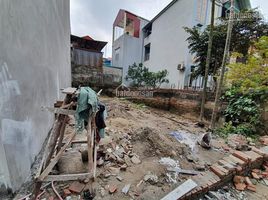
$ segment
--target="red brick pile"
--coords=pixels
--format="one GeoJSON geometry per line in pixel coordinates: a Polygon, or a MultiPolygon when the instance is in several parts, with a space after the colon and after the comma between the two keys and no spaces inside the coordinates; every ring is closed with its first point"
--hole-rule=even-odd
{"type": "Polygon", "coordinates": [[[242,175],[252,172],[251,174],[253,178],[257,177],[261,178],[268,177],[268,162],[265,161],[268,160],[268,152],[265,152],[255,147],[251,147],[251,151],[234,151],[231,155],[227,156],[220,160],[216,163],[211,166],[209,171],[202,173],[192,178],[198,185],[195,189],[183,196],[181,199],[197,199],[201,197],[210,190],[214,190],[218,189],[229,182],[233,180],[236,187],[241,190],[248,189],[252,191],[256,190],[255,186],[253,185],[248,177],[243,177],[242,175]],[[267,171],[264,172],[255,170],[263,165],[267,171]]]}

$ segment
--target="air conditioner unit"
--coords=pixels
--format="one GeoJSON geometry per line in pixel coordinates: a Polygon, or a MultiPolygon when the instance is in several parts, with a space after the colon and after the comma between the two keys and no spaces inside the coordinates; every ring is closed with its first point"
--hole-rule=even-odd
{"type": "Polygon", "coordinates": [[[177,69],[181,71],[184,71],[185,70],[185,66],[184,63],[180,63],[182,64],[178,64],[177,69]]]}

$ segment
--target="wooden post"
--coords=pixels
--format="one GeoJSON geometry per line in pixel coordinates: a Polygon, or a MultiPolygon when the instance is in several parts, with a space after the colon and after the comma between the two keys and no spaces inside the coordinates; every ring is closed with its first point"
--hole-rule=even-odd
{"type": "Polygon", "coordinates": [[[215,129],[217,116],[219,109],[219,102],[222,90],[222,88],[224,77],[227,61],[229,54],[231,39],[233,26],[234,14],[234,0],[231,0],[230,14],[229,19],[227,31],[227,34],[225,46],[223,58],[221,68],[220,79],[219,77],[218,84],[215,99],[214,107],[212,115],[211,123],[210,127],[212,128],[210,129],[215,129]]]}
{"type": "Polygon", "coordinates": [[[89,184],[90,188],[89,189],[92,194],[93,190],[93,184],[96,171],[96,164],[97,150],[95,146],[95,133],[96,129],[95,122],[95,113],[91,114],[88,121],[87,131],[87,135],[88,151],[88,172],[90,175],[88,176],[89,180],[89,184]]]}

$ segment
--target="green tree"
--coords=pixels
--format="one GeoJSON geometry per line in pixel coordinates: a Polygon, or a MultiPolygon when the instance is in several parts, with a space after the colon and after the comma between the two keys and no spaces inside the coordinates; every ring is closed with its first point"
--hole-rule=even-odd
{"type": "Polygon", "coordinates": [[[142,63],[138,64],[138,66],[135,62],[133,65],[129,66],[128,73],[126,77],[126,80],[130,80],[132,81],[132,85],[136,87],[139,87],[143,85],[144,79],[144,72],[145,74],[147,69],[145,69],[142,63]]]}
{"type": "Polygon", "coordinates": [[[230,87],[234,85],[239,86],[239,92],[243,93],[247,93],[251,91],[268,91],[268,40],[268,36],[262,36],[252,47],[253,50],[249,56],[246,63],[238,63],[230,64],[228,67],[227,79],[227,83],[230,87]]]}
{"type": "Polygon", "coordinates": [[[219,130],[220,131],[226,132],[227,129],[233,133],[237,133],[241,134],[250,135],[257,133],[259,131],[265,131],[265,127],[261,120],[262,104],[267,103],[268,93],[268,63],[267,59],[268,53],[268,36],[263,36],[252,46],[252,50],[245,63],[235,63],[228,65],[228,70],[226,78],[226,85],[229,89],[225,93],[223,99],[229,103],[224,113],[227,122],[224,127],[219,130]]]}
{"type": "MultiPolygon", "coordinates": [[[[268,29],[268,24],[262,19],[256,16],[260,16],[259,12],[255,10],[251,10],[242,12],[250,12],[255,17],[249,20],[235,20],[233,26],[231,38],[233,39],[230,45],[230,52],[237,52],[242,54],[244,58],[247,58],[248,52],[249,47],[262,36],[267,35],[268,29]]],[[[194,78],[200,75],[205,76],[205,69],[207,54],[209,37],[210,27],[209,25],[204,31],[200,31],[199,27],[196,26],[192,28],[186,27],[184,28],[187,33],[189,33],[187,40],[189,44],[190,53],[195,54],[195,59],[194,66],[197,68],[193,74],[194,78]]],[[[221,19],[220,23],[214,27],[213,43],[212,48],[211,62],[209,68],[209,75],[214,75],[222,64],[222,56],[224,52],[225,44],[227,34],[227,30],[228,20],[221,19]]]]}

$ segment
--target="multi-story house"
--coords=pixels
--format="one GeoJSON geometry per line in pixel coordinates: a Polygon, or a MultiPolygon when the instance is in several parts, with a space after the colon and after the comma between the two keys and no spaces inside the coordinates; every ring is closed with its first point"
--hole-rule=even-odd
{"type": "MultiPolygon", "coordinates": [[[[134,63],[142,63],[152,71],[157,71],[167,69],[169,73],[168,75],[169,83],[167,84],[163,84],[162,87],[169,88],[174,88],[181,89],[185,87],[193,87],[202,88],[203,77],[200,77],[194,80],[191,77],[191,73],[193,69],[194,56],[189,53],[188,44],[186,40],[189,35],[185,32],[184,27],[188,27],[199,26],[201,31],[209,24],[211,12],[211,0],[174,0],[169,4],[158,14],[150,21],[148,22],[142,18],[128,12],[120,10],[113,27],[120,25],[123,29],[124,34],[117,38],[113,37],[113,65],[121,67],[124,69],[124,76],[127,72],[128,66],[134,63]],[[136,40],[132,39],[136,36],[128,31],[128,16],[134,16],[143,22],[139,27],[139,38],[136,40]],[[132,41],[133,43],[125,42],[125,38],[132,41]],[[125,49],[127,49],[129,53],[125,54],[125,49]],[[123,23],[118,23],[120,18],[123,23]],[[126,13],[123,16],[122,12],[126,13]]],[[[230,2],[226,0],[216,1],[215,16],[216,18],[224,16],[230,6],[230,2]]],[[[237,10],[251,8],[249,0],[235,0],[235,6],[237,10]]]]}
{"type": "MultiPolygon", "coordinates": [[[[143,27],[150,22],[149,21],[125,10],[120,10],[114,22],[113,27],[112,62],[112,66],[119,67],[123,68],[123,76],[124,77],[127,75],[128,67],[134,63],[143,63],[143,46],[144,36],[143,27]]],[[[127,81],[123,78],[123,83],[127,81]]]]}

